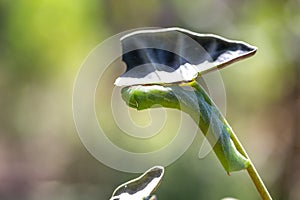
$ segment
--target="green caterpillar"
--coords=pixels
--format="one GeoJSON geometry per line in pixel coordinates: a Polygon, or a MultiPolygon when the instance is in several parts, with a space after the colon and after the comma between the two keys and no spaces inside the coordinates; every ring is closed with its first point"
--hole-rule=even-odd
{"type": "Polygon", "coordinates": [[[122,98],[129,106],[138,110],[142,110],[151,108],[155,105],[159,105],[163,107],[178,109],[190,115],[193,120],[197,123],[202,132],[206,135],[208,140],[213,147],[214,151],[227,173],[234,171],[237,171],[245,169],[249,166],[250,161],[238,151],[230,137],[233,133],[231,128],[224,117],[222,115],[217,107],[202,87],[195,80],[188,85],[193,89],[191,90],[187,90],[183,87],[178,85],[162,86],[164,85],[143,85],[126,87],[122,89],[122,98]]]}

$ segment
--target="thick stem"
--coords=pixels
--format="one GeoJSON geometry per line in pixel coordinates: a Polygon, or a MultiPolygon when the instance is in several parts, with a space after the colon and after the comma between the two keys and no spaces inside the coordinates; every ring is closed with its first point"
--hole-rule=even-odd
{"type": "MultiPolygon", "coordinates": [[[[230,132],[230,137],[232,140],[237,150],[244,156],[248,159],[250,163],[248,167],[247,166],[247,171],[251,179],[258,191],[262,199],[263,200],[272,200],[272,198],[262,180],[254,165],[243,146],[236,135],[232,129],[230,132]]],[[[191,84],[192,87],[201,92],[206,99],[208,101],[212,104],[214,104],[213,100],[212,102],[208,95],[202,88],[199,84],[198,82],[194,81],[191,84]]],[[[228,123],[224,117],[224,121],[223,122],[225,123],[230,127],[228,123]]],[[[215,105],[214,105],[215,107],[217,106],[215,105]]]]}

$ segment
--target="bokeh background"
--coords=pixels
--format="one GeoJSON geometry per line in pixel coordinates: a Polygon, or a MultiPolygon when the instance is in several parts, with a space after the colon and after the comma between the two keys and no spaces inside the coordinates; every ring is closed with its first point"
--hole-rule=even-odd
{"type": "MultiPolygon", "coordinates": [[[[73,84],[81,64],[90,51],[99,43],[110,36],[129,29],[143,27],[166,27],[177,26],[205,33],[215,33],[228,38],[244,40],[258,47],[258,52],[254,57],[235,64],[221,71],[226,89],[227,97],[227,118],[249,153],[271,193],[274,199],[300,199],[300,26],[300,0],[252,1],[217,0],[205,1],[154,0],[148,1],[132,0],[90,1],[72,0],[12,0],[0,0],[0,87],[1,91],[0,108],[0,200],[20,199],[25,200],[69,200],[100,200],[108,199],[116,186],[138,175],[115,171],[105,166],[91,156],[81,143],[76,131],[72,116],[72,94],[73,84]]],[[[202,139],[199,135],[185,154],[168,168],[163,181],[156,193],[160,200],[173,199],[221,199],[228,196],[240,199],[259,199],[258,194],[245,171],[233,173],[228,177],[213,153],[200,161],[197,156],[202,139]]],[[[104,108],[99,105],[98,115],[103,117],[110,107],[104,108]]],[[[113,77],[117,77],[120,70],[111,71],[113,77]]],[[[99,102],[107,93],[98,93],[99,102]]],[[[170,134],[171,127],[160,134],[170,134]]],[[[107,117],[107,124],[113,123],[107,117]]]]}

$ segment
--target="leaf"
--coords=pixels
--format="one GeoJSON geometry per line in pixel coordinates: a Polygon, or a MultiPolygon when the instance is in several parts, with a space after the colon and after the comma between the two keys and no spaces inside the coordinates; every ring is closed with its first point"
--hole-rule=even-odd
{"type": "Polygon", "coordinates": [[[164,168],[160,166],[155,166],[150,169],[143,174],[139,177],[135,179],[129,181],[121,185],[114,191],[112,196],[110,200],[147,200],[152,200],[156,199],[155,196],[151,196],[151,195],[156,189],[161,181],[162,178],[164,174],[164,168]]]}
{"type": "Polygon", "coordinates": [[[219,36],[211,34],[201,34],[180,28],[163,28],[165,29],[146,30],[136,31],[125,36],[121,39],[123,55],[122,59],[126,63],[127,67],[126,72],[115,81],[115,85],[120,86],[125,86],[145,84],[155,84],[178,83],[189,82],[195,79],[199,74],[203,74],[216,69],[221,68],[239,60],[243,59],[252,55],[257,51],[256,47],[240,41],[229,40],[219,36]]]}

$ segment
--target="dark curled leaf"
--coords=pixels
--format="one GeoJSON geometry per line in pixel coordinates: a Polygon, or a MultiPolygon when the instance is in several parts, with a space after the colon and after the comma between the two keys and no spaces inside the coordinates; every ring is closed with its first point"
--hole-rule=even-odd
{"type": "Polygon", "coordinates": [[[126,72],[114,82],[118,86],[126,86],[144,84],[157,84],[176,83],[189,82],[195,79],[199,75],[223,67],[238,60],[251,56],[256,52],[256,48],[244,42],[229,40],[219,36],[211,34],[201,34],[193,32],[180,28],[167,28],[163,29],[136,31],[125,36],[121,39],[123,54],[123,60],[127,66],[126,72]]]}
{"type": "Polygon", "coordinates": [[[110,200],[144,200],[155,199],[155,196],[151,196],[151,194],[155,191],[159,184],[163,176],[164,172],[164,168],[160,166],[155,166],[144,173],[144,174],[137,178],[129,181],[121,185],[114,191],[112,196],[110,200]]]}

